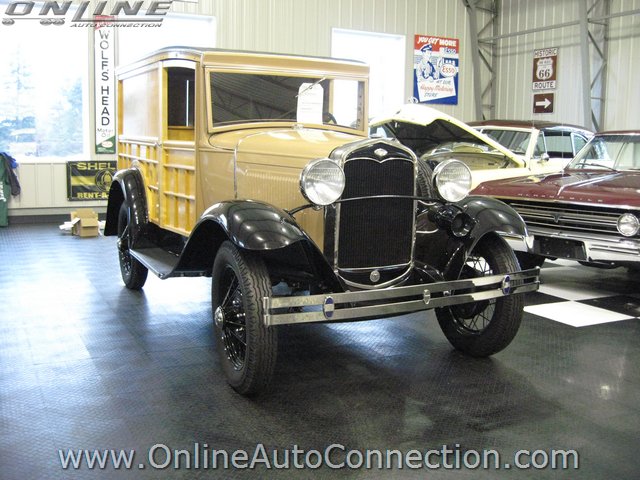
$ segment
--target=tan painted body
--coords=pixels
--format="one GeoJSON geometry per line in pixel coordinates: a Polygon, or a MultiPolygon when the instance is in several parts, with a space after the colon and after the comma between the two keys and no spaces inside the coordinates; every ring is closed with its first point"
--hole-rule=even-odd
{"type": "MultiPolygon", "coordinates": [[[[283,209],[291,209],[308,203],[300,193],[299,180],[301,171],[310,160],[328,156],[335,148],[367,136],[367,117],[366,100],[368,93],[368,67],[360,63],[340,60],[242,52],[216,51],[202,51],[194,49],[166,49],[118,72],[119,114],[118,139],[118,169],[137,167],[143,174],[150,220],[162,228],[185,236],[189,235],[201,214],[211,205],[227,200],[246,199],[262,201],[283,209]],[[357,80],[362,87],[360,117],[355,127],[323,124],[303,124],[292,121],[277,121],[217,124],[212,109],[212,94],[208,76],[213,72],[250,73],[321,79],[357,80]],[[184,125],[171,124],[177,107],[175,99],[184,94],[185,86],[173,93],[171,76],[186,71],[186,76],[193,79],[194,85],[185,84],[187,90],[193,88],[185,97],[184,104],[188,105],[184,125]]],[[[323,236],[321,212],[308,209],[295,216],[301,225],[321,248],[323,236]]]]}

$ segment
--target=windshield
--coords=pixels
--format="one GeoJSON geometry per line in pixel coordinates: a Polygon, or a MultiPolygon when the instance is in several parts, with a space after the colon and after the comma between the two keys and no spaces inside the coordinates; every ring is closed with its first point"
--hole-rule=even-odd
{"type": "Polygon", "coordinates": [[[619,170],[636,170],[640,169],[640,134],[635,135],[606,135],[595,137],[582,149],[571,163],[566,167],[570,169],[596,169],[619,170]]]}
{"type": "Polygon", "coordinates": [[[299,77],[270,74],[210,72],[212,126],[214,127],[237,123],[273,121],[288,121],[302,123],[332,125],[360,129],[364,126],[364,81],[317,77],[299,77]]]}
{"type": "Polygon", "coordinates": [[[491,128],[492,129],[483,129],[482,132],[513,152],[520,155],[525,155],[531,139],[531,133],[520,131],[495,129],[491,128]]]}

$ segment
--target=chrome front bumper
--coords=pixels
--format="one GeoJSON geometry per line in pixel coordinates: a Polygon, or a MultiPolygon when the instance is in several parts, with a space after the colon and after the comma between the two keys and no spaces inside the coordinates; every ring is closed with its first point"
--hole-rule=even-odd
{"type": "Polygon", "coordinates": [[[538,290],[539,284],[539,268],[525,271],[460,280],[365,291],[283,297],[263,297],[264,314],[264,322],[266,326],[318,322],[332,322],[380,318],[430,309],[486,300],[538,290]],[[302,311],[290,312],[291,308],[302,311]]]}
{"type": "Polygon", "coordinates": [[[592,262],[619,263],[640,263],[640,240],[626,237],[592,234],[579,234],[568,232],[560,231],[544,228],[529,228],[529,232],[534,238],[534,244],[531,253],[540,254],[550,257],[564,258],[574,260],[582,260],[592,262]],[[562,251],[557,251],[558,255],[542,252],[540,250],[540,241],[544,238],[553,239],[558,241],[577,242],[584,246],[585,258],[578,258],[561,255],[562,251]]]}

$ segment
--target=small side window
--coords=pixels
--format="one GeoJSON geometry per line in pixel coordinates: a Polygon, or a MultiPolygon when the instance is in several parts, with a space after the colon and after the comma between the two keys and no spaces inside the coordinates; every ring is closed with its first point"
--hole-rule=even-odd
{"type": "Polygon", "coordinates": [[[168,83],[167,87],[168,103],[168,125],[171,127],[194,127],[194,99],[195,91],[194,87],[195,81],[195,72],[191,69],[179,67],[167,68],[168,83]]]}
{"type": "Polygon", "coordinates": [[[580,135],[576,134],[572,134],[573,147],[574,151],[573,150],[574,156],[582,149],[587,142],[587,139],[580,135]]]}

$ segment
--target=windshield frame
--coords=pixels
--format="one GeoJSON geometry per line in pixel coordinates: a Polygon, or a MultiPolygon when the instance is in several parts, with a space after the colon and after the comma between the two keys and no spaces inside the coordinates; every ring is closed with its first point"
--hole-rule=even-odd
{"type": "Polygon", "coordinates": [[[565,170],[580,171],[590,170],[601,172],[636,171],[640,171],[640,154],[638,154],[637,162],[633,167],[625,164],[621,166],[620,161],[624,153],[635,144],[639,153],[640,151],[640,133],[628,134],[621,133],[617,134],[596,135],[580,150],[572,161],[566,166],[565,170]],[[596,158],[585,158],[592,150],[595,144],[611,146],[621,144],[619,148],[616,150],[614,159],[596,158]]]}
{"type": "Polygon", "coordinates": [[[368,127],[367,121],[368,77],[336,72],[308,71],[303,70],[295,71],[280,69],[227,68],[219,66],[205,68],[205,73],[206,106],[205,110],[208,132],[213,133],[237,129],[241,126],[250,128],[265,127],[289,127],[295,125],[300,125],[366,135],[368,127]],[[328,96],[329,108],[329,113],[332,103],[336,100],[332,97],[335,93],[336,81],[354,81],[356,87],[355,110],[358,124],[354,126],[337,124],[323,119],[323,123],[306,123],[290,118],[266,118],[244,119],[220,122],[214,122],[213,92],[212,79],[213,74],[231,74],[298,78],[307,80],[315,84],[322,83],[329,86],[330,90],[324,94],[328,96]]]}

